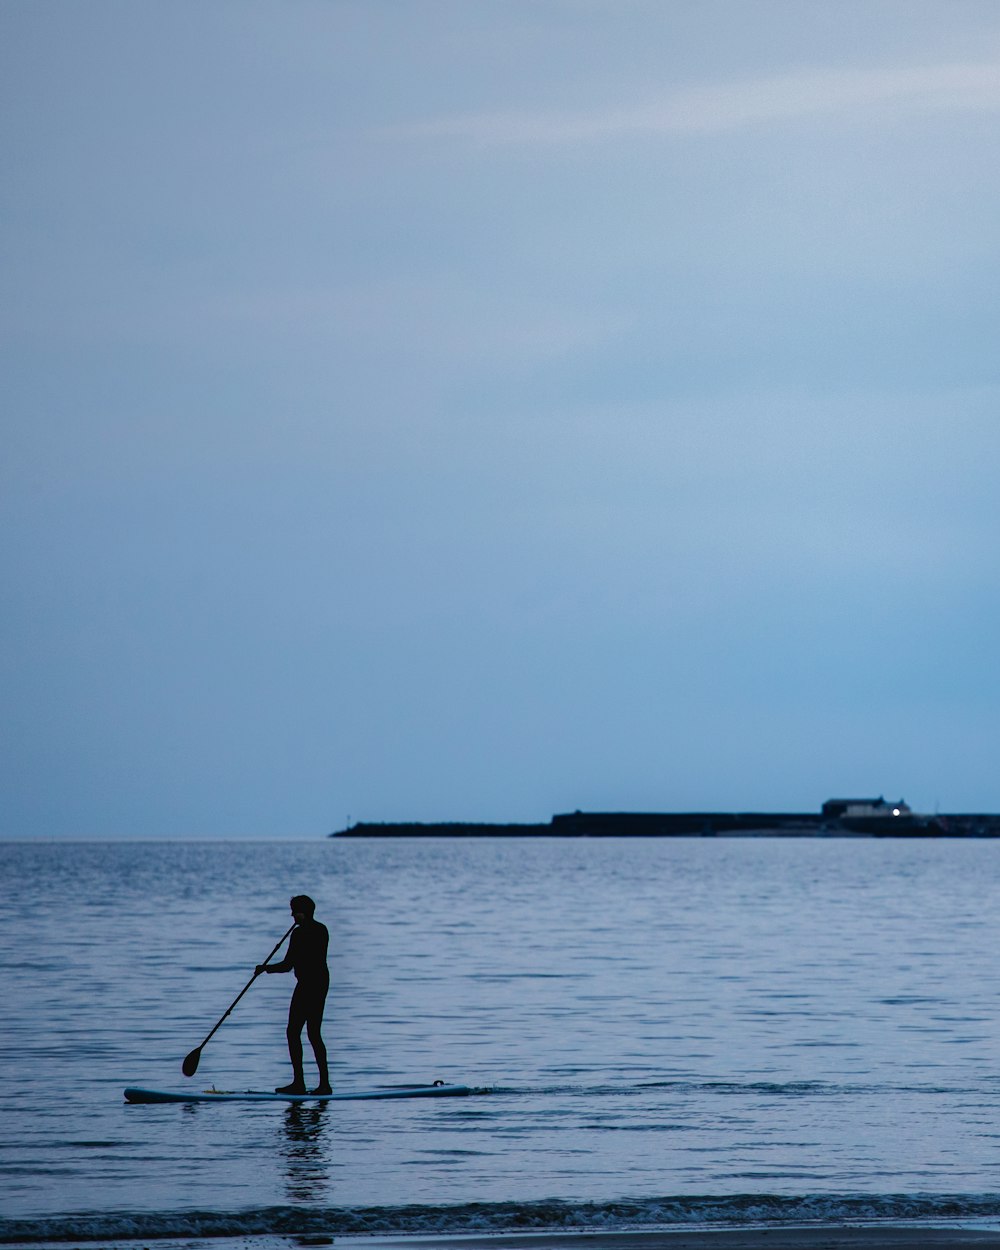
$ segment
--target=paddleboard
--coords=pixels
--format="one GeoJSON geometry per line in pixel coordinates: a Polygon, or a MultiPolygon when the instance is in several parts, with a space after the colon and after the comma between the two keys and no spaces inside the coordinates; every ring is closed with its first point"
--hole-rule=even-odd
{"type": "Polygon", "coordinates": [[[449,1097],[466,1096],[489,1091],[468,1086],[439,1084],[415,1086],[383,1086],[368,1090],[335,1093],[328,1095],[296,1095],[254,1090],[234,1091],[211,1089],[200,1091],[166,1091],[129,1087],[123,1091],[126,1102],[147,1104],[154,1103],[254,1102],[313,1103],[353,1100],[377,1100],[407,1098],[449,1097]]]}

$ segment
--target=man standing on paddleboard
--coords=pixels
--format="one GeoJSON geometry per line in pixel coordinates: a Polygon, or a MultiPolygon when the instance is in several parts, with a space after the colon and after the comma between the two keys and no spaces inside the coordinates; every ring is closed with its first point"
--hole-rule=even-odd
{"type": "Polygon", "coordinates": [[[256,966],[256,974],[295,972],[296,984],[290,1003],[287,1030],[287,1043],[293,1070],[292,1084],[275,1089],[277,1094],[331,1094],[326,1047],[320,1034],[329,982],[327,958],[329,935],[326,926],[314,919],[315,904],[309,896],[301,895],[290,899],[290,909],[297,926],[292,931],[286,957],[281,962],[256,966]],[[303,1069],[303,1049],[301,1036],[304,1025],[319,1071],[319,1085],[312,1091],[306,1091],[303,1069]]]}

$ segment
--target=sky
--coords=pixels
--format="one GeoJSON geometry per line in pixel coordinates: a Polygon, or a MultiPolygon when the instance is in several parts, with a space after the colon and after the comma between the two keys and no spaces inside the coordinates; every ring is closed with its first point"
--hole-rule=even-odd
{"type": "Polygon", "coordinates": [[[1000,610],[1000,6],[990,0],[243,0],[5,0],[0,7],[0,514],[2,518],[0,837],[318,837],[356,821],[546,821],[560,811],[817,810],[828,796],[903,796],[916,811],[1000,811],[997,764],[1000,610]]]}

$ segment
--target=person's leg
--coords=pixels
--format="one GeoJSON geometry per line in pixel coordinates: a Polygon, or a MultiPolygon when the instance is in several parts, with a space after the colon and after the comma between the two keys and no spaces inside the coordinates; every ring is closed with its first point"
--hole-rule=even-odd
{"type": "Polygon", "coordinates": [[[277,1088],[276,1093],[306,1093],[303,1070],[303,1051],[301,1039],[301,1033],[307,1019],[307,1006],[297,985],[291,999],[286,1034],[288,1049],[293,1071],[293,1079],[290,1085],[277,1088]]]}
{"type": "Polygon", "coordinates": [[[329,1077],[327,1052],[321,1031],[326,996],[325,992],[314,998],[306,1021],[307,1035],[312,1048],[319,1072],[319,1086],[312,1092],[322,1094],[331,1093],[329,1077]]]}

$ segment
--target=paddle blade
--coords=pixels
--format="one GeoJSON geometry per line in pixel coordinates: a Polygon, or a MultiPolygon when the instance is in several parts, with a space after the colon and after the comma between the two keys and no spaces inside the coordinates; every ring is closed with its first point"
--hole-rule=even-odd
{"type": "Polygon", "coordinates": [[[198,1047],[191,1051],[184,1059],[182,1065],[182,1072],[187,1077],[193,1076],[196,1072],[199,1065],[202,1047],[198,1047]]]}

